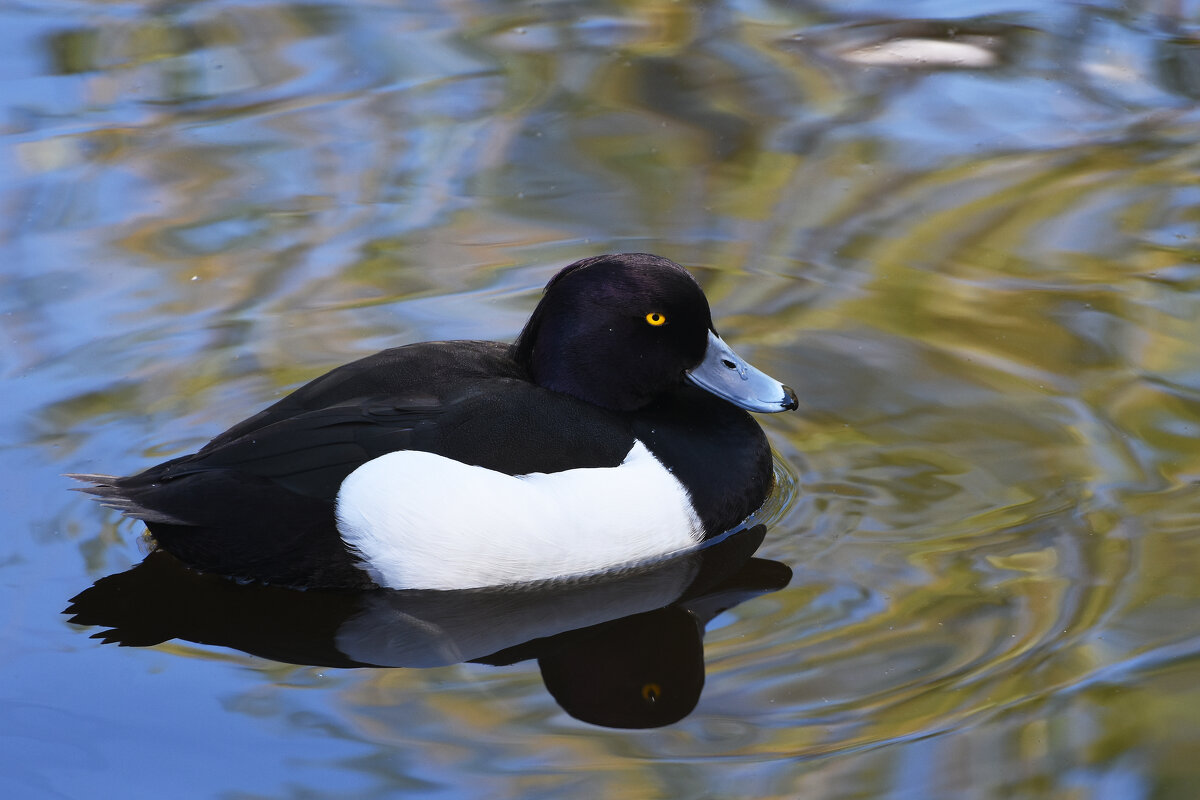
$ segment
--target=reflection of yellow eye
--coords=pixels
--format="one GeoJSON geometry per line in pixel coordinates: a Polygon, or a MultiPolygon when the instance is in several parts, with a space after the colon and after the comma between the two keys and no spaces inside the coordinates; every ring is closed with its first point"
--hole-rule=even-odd
{"type": "Polygon", "coordinates": [[[643,685],[641,692],[643,699],[648,702],[653,703],[657,701],[661,695],[661,687],[655,683],[648,683],[643,685]]]}
{"type": "Polygon", "coordinates": [[[656,327],[661,326],[666,323],[666,318],[663,314],[656,312],[652,312],[646,315],[645,319],[650,325],[656,327]]]}

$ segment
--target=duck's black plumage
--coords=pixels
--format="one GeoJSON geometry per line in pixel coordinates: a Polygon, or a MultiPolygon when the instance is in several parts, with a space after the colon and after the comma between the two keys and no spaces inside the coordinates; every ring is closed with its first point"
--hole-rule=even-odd
{"type": "MultiPolygon", "coordinates": [[[[657,256],[627,254],[583,260],[558,273],[515,345],[476,341],[421,343],[390,349],[335,369],[223,433],[196,453],[171,460],[131,477],[80,476],[97,484],[86,489],[132,516],[145,520],[159,544],[188,564],[205,571],[289,585],[360,587],[372,583],[336,532],[335,503],[343,480],[364,463],[397,450],[420,450],[511,476],[620,465],[637,439],[684,485],[708,536],[734,526],[764,501],[772,480],[770,448],[760,428],[747,412],[685,381],[685,373],[703,360],[712,325],[704,295],[686,270],[657,256]],[[646,322],[646,309],[668,320],[665,325],[646,322]]],[[[796,406],[785,386],[779,409],[796,406]]]]}

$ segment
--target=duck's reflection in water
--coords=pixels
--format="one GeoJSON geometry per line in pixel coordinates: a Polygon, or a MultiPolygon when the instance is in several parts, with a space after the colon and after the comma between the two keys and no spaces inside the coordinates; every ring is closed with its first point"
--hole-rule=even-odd
{"type": "Polygon", "coordinates": [[[72,599],[66,612],[76,624],[106,628],[93,637],[126,646],[151,646],[173,639],[234,648],[253,655],[287,663],[331,667],[429,667],[471,661],[500,666],[536,658],[547,688],[564,710],[582,721],[612,727],[639,728],[663,726],[682,719],[696,706],[705,680],[702,639],[705,626],[718,614],[750,598],[781,589],[790,580],[791,570],[781,563],[752,557],[766,535],[764,525],[733,533],[703,549],[642,568],[575,581],[481,590],[336,592],[247,585],[191,571],[164,551],[155,551],[131,570],[103,578],[72,599]]]}

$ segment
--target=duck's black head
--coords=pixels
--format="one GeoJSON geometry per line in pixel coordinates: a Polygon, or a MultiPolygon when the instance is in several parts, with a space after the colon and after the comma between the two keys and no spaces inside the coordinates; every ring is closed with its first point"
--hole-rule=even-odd
{"type": "Polygon", "coordinates": [[[515,358],[528,369],[535,383],[613,410],[635,410],[689,380],[703,388],[751,410],[777,411],[796,407],[795,394],[739,359],[715,334],[707,299],[697,282],[684,268],[667,259],[650,254],[632,253],[590,257],[562,269],[546,286],[545,293],[515,345],[515,358]]]}

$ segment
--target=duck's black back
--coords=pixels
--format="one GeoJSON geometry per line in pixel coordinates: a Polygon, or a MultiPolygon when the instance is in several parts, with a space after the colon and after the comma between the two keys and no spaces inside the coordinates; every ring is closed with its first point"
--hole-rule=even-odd
{"type": "Polygon", "coordinates": [[[143,517],[160,544],[185,562],[203,570],[284,584],[348,586],[365,579],[339,539],[334,519],[334,501],[343,479],[364,462],[396,450],[415,449],[514,475],[586,467],[611,467],[620,464],[632,445],[633,434],[627,417],[530,384],[508,355],[509,347],[491,342],[437,342],[391,349],[333,370],[219,436],[196,453],[169,461],[119,482],[119,494],[130,501],[133,515],[143,517]]]}

